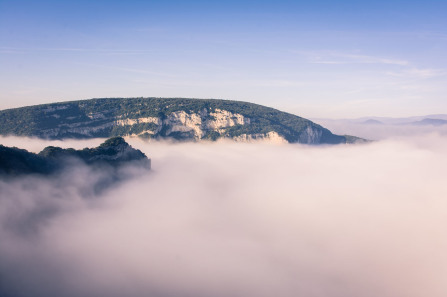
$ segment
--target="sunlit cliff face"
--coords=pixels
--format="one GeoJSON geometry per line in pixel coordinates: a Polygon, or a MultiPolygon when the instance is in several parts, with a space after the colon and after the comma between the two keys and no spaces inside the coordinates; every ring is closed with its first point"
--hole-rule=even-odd
{"type": "MultiPolygon", "coordinates": [[[[13,181],[0,181],[0,296],[12,297],[95,296],[203,296],[209,297],[234,296],[397,297],[444,297],[447,290],[445,279],[447,272],[447,188],[445,178],[447,139],[441,136],[429,135],[404,140],[377,142],[365,145],[347,145],[316,147],[292,145],[244,144],[223,142],[204,144],[193,143],[175,144],[129,140],[133,147],[141,150],[152,159],[152,171],[146,172],[131,168],[133,179],[114,185],[97,195],[88,189],[102,173],[81,166],[70,170],[51,180],[39,177],[28,177],[13,181]]],[[[1,144],[38,151],[51,143],[33,139],[3,138],[1,144]]],[[[97,146],[102,140],[50,142],[59,146],[79,148],[97,146]]]]}

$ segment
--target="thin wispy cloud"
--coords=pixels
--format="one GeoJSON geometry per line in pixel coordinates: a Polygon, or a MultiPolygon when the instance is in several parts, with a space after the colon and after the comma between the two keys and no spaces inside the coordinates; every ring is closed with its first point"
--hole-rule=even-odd
{"type": "Polygon", "coordinates": [[[134,29],[136,32],[140,32],[155,33],[163,32],[167,31],[167,29],[162,27],[146,27],[142,28],[138,28],[134,29]]]}
{"type": "Polygon", "coordinates": [[[97,64],[87,63],[77,63],[75,64],[91,67],[113,70],[130,73],[143,74],[152,75],[160,77],[169,77],[173,78],[178,76],[173,74],[164,72],[152,71],[146,69],[134,68],[126,67],[114,66],[97,64]]]}
{"type": "Polygon", "coordinates": [[[0,54],[22,54],[26,52],[23,50],[12,49],[0,48],[0,54]]]}
{"type": "Polygon", "coordinates": [[[326,53],[314,53],[308,57],[308,62],[315,64],[384,64],[389,65],[407,66],[411,63],[405,60],[399,59],[382,57],[378,56],[362,55],[352,54],[334,53],[332,52],[326,53]]]}
{"type": "Polygon", "coordinates": [[[447,70],[443,69],[432,69],[413,68],[409,69],[406,69],[399,72],[387,72],[386,74],[390,76],[400,77],[417,78],[430,78],[443,76],[447,75],[447,70]]]}
{"type": "Polygon", "coordinates": [[[38,52],[80,52],[91,53],[114,54],[141,54],[153,52],[153,50],[129,49],[116,49],[94,48],[78,48],[62,47],[34,48],[6,47],[0,47],[0,53],[8,53],[15,54],[19,53],[38,52]]]}

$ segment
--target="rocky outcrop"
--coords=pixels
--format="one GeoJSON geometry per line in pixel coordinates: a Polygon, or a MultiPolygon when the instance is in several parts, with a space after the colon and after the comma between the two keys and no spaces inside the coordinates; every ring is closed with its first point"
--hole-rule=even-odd
{"type": "Polygon", "coordinates": [[[0,176],[14,176],[18,175],[35,173],[38,174],[48,174],[55,171],[56,167],[54,163],[48,160],[41,156],[32,153],[25,150],[14,147],[13,148],[0,145],[0,176]]]}
{"type": "Polygon", "coordinates": [[[153,123],[157,125],[161,125],[161,119],[157,117],[140,117],[142,118],[130,119],[120,119],[116,120],[114,124],[118,126],[125,126],[138,124],[147,123],[153,123]]]}
{"type": "Polygon", "coordinates": [[[125,164],[132,163],[145,168],[150,169],[150,161],[144,153],[131,147],[122,137],[115,137],[108,140],[96,148],[86,148],[81,150],[67,149],[51,146],[47,147],[39,153],[35,154],[22,149],[7,147],[0,145],[0,176],[14,176],[26,174],[50,174],[55,173],[71,165],[70,161],[77,160],[87,165],[110,166],[117,168],[125,164]]]}
{"type": "Polygon", "coordinates": [[[263,133],[251,134],[241,134],[240,136],[236,136],[231,139],[235,140],[237,142],[255,142],[259,141],[273,143],[277,144],[281,144],[288,143],[286,139],[278,134],[278,133],[272,131],[264,134],[263,133]]]}
{"type": "Polygon", "coordinates": [[[316,128],[311,126],[307,126],[305,130],[300,134],[299,139],[301,143],[314,144],[319,144],[323,133],[324,132],[320,129],[316,129],[316,128]]]}
{"type": "Polygon", "coordinates": [[[165,136],[169,136],[175,133],[182,138],[191,138],[195,140],[199,140],[207,136],[211,132],[217,132],[220,136],[225,132],[225,128],[232,127],[238,125],[242,125],[250,123],[250,119],[240,114],[234,113],[224,110],[216,109],[213,111],[209,112],[205,108],[198,113],[189,113],[182,111],[172,112],[163,122],[163,124],[166,128],[165,136]]]}

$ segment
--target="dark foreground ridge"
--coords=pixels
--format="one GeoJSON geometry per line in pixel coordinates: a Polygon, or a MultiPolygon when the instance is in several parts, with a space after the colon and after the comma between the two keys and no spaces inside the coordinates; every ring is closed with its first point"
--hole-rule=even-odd
{"type": "Polygon", "coordinates": [[[172,139],[186,141],[212,141],[223,138],[237,141],[248,142],[255,140],[309,144],[338,144],[358,142],[363,140],[353,136],[336,135],[327,129],[311,121],[299,116],[261,105],[240,101],[209,99],[171,98],[104,98],[46,104],[5,110],[0,111],[0,135],[32,136],[47,139],[56,139],[73,138],[77,139],[94,138],[105,138],[117,136],[136,136],[144,138],[163,139],[172,139]]]}
{"type": "Polygon", "coordinates": [[[23,149],[7,147],[0,145],[0,176],[16,176],[26,174],[40,174],[47,175],[56,173],[69,166],[80,162],[89,166],[93,166],[117,168],[123,165],[132,163],[150,169],[150,161],[145,154],[138,150],[133,148],[121,137],[115,137],[107,140],[99,146],[95,148],[85,148],[81,150],[76,150],[71,148],[65,149],[59,147],[49,146],[37,154],[29,152],[23,149]]]}

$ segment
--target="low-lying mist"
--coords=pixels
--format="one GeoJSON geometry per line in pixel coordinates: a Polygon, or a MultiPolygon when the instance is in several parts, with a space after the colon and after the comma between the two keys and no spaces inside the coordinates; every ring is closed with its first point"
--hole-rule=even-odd
{"type": "MultiPolygon", "coordinates": [[[[132,146],[143,151],[152,161],[152,171],[146,172],[128,168],[135,176],[96,195],[88,189],[101,174],[80,166],[50,180],[36,176],[0,183],[0,297],[70,297],[87,296],[100,297],[179,296],[210,297],[239,296],[392,297],[445,297],[447,268],[447,188],[445,181],[447,162],[447,138],[435,134],[396,141],[384,141],[361,145],[347,145],[316,147],[293,145],[244,144],[222,142],[205,144],[148,142],[128,139],[132,146]]],[[[47,142],[35,139],[1,138],[0,143],[37,151],[48,145],[79,148],[97,146],[103,140],[56,142],[47,142]]]]}

